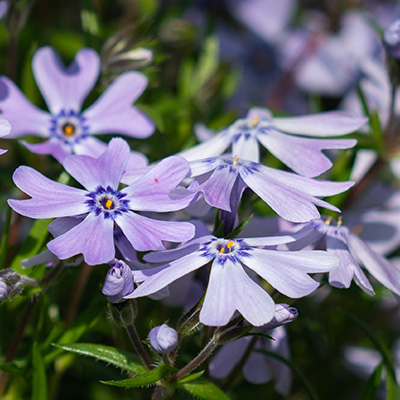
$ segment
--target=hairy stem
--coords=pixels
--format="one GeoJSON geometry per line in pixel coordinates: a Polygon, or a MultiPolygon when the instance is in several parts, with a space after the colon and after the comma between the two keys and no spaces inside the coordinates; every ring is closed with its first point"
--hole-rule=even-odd
{"type": "Polygon", "coordinates": [[[133,346],[143,363],[148,370],[154,369],[153,368],[152,361],[141,341],[137,331],[133,323],[132,325],[125,326],[133,346]]]}

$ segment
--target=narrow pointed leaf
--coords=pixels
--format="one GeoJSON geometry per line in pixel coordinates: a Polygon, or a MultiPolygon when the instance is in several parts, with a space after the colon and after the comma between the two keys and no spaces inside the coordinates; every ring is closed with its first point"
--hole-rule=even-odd
{"type": "Polygon", "coordinates": [[[32,364],[33,370],[32,372],[33,376],[32,391],[32,395],[31,400],[40,400],[47,399],[47,387],[45,367],[38,345],[34,344],[32,351],[32,364]]]}
{"type": "Polygon", "coordinates": [[[105,381],[101,381],[101,383],[108,385],[121,387],[128,388],[141,387],[150,385],[154,384],[159,381],[165,377],[176,369],[166,364],[160,364],[159,366],[152,370],[140,375],[131,378],[120,380],[105,381]]]}
{"type": "Polygon", "coordinates": [[[135,362],[128,358],[126,354],[112,347],[101,345],[89,343],[74,343],[76,344],[63,345],[53,344],[54,346],[66,351],[94,358],[101,361],[105,362],[114,366],[120,368],[125,371],[137,374],[142,374],[146,372],[146,369],[140,364],[135,362]]]}
{"type": "Polygon", "coordinates": [[[220,389],[212,383],[204,379],[199,379],[199,380],[188,382],[183,384],[179,383],[173,386],[177,389],[186,392],[196,397],[205,400],[229,400],[230,398],[220,389]]]}
{"type": "Polygon", "coordinates": [[[380,386],[382,375],[383,363],[382,363],[378,365],[378,366],[369,378],[366,384],[362,394],[360,398],[360,400],[367,400],[376,398],[377,391],[379,386],[380,386]]]}

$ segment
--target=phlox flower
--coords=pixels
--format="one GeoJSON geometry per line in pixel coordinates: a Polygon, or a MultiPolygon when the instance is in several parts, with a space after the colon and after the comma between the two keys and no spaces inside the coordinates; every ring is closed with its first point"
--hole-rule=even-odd
{"type": "MultiPolygon", "coordinates": [[[[260,159],[259,150],[259,143],[295,172],[308,177],[315,177],[329,169],[332,165],[331,161],[323,154],[321,150],[334,149],[346,149],[355,146],[357,140],[351,139],[323,139],[315,137],[330,137],[348,134],[356,130],[366,122],[366,118],[355,117],[347,113],[341,112],[328,112],[297,117],[274,117],[267,109],[253,108],[248,113],[245,118],[240,119],[210,139],[198,145],[179,154],[190,161],[199,160],[220,155],[232,145],[232,154],[242,159],[258,163],[260,159]]],[[[199,127],[204,131],[208,130],[204,127],[199,127]]]]}
{"type": "Polygon", "coordinates": [[[320,285],[307,274],[309,273],[326,272],[338,267],[339,261],[336,257],[321,251],[302,251],[298,252],[269,250],[263,247],[290,242],[292,238],[288,236],[239,239],[228,240],[210,235],[205,235],[188,242],[176,249],[152,253],[145,256],[145,260],[153,262],[168,262],[161,266],[134,272],[134,280],[141,283],[138,288],[124,298],[136,298],[150,295],[157,292],[182,277],[212,262],[207,287],[199,318],[202,324],[212,326],[225,326],[237,310],[252,326],[262,326],[274,318],[275,304],[271,297],[252,277],[255,272],[277,290],[288,297],[295,298],[306,296],[315,290],[320,285]]]}
{"type": "Polygon", "coordinates": [[[353,280],[363,291],[371,296],[375,294],[371,284],[366,276],[360,266],[361,264],[376,280],[396,294],[400,296],[400,269],[385,258],[376,252],[347,227],[343,225],[340,219],[336,222],[330,218],[325,218],[311,221],[292,236],[297,240],[284,246],[297,250],[314,243],[314,246],[319,249],[323,249],[333,254],[340,259],[340,267],[329,272],[329,282],[332,286],[340,288],[348,288],[353,280]]]}
{"type": "Polygon", "coordinates": [[[209,158],[191,162],[191,177],[199,177],[211,172],[213,173],[193,191],[202,192],[205,200],[209,205],[236,214],[236,209],[244,189],[248,186],[261,198],[281,217],[291,222],[306,222],[320,217],[317,206],[340,211],[335,207],[317,197],[331,196],[347,190],[352,186],[353,182],[333,182],[313,179],[304,177],[288,172],[282,171],[253,162],[237,158],[230,155],[224,155],[219,157],[209,158]]]}
{"type": "MultiPolygon", "coordinates": [[[[50,111],[46,112],[31,104],[14,83],[5,76],[0,77],[0,106],[2,113],[14,126],[10,138],[18,138],[24,136],[34,136],[48,140],[41,143],[33,143],[22,142],[30,151],[40,154],[50,154],[61,162],[71,153],[98,157],[106,149],[106,144],[93,136],[100,134],[120,134],[138,138],[146,138],[153,133],[155,124],[132,104],[141,94],[147,85],[147,79],[142,73],[131,71],[120,75],[106,90],[95,103],[82,112],[82,104],[96,82],[100,71],[100,58],[94,50],[87,48],[81,49],[68,69],[64,67],[57,53],[51,47],[42,47],[33,56],[32,66],[35,79],[50,111]]],[[[131,162],[141,166],[146,165],[147,159],[139,153],[133,153],[131,162]]]]}
{"type": "Polygon", "coordinates": [[[162,241],[182,242],[194,236],[194,226],[186,222],[157,221],[140,215],[135,211],[149,211],[162,212],[173,211],[187,207],[188,199],[172,200],[168,195],[189,172],[189,166],[186,160],[179,157],[171,157],[164,160],[132,184],[120,190],[119,185],[130,155],[130,150],[125,140],[115,138],[110,141],[107,149],[98,159],[87,156],[71,155],[64,160],[63,167],[85,190],[72,187],[50,180],[32,168],[24,166],[18,167],[13,176],[15,184],[32,198],[27,200],[8,200],[9,205],[17,212],[28,217],[38,219],[45,218],[82,217],[82,221],[48,243],[48,249],[62,260],[81,253],[88,264],[93,265],[109,262],[115,257],[114,234],[117,226],[135,250],[144,251],[164,248],[162,241]]]}
{"type": "MultiPolygon", "coordinates": [[[[0,117],[0,137],[6,136],[10,134],[11,128],[11,126],[9,122],[4,118],[0,117]]],[[[8,150],[0,149],[0,155],[4,154],[8,150]]]]}

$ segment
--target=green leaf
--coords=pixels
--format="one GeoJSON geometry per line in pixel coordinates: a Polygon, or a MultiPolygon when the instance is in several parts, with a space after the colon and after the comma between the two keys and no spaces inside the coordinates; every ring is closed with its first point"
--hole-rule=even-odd
{"type": "Polygon", "coordinates": [[[18,375],[23,375],[24,373],[21,367],[22,367],[22,365],[20,366],[16,365],[16,362],[9,362],[5,363],[1,363],[0,366],[0,370],[6,371],[7,372],[11,374],[18,375]]]}
{"type": "Polygon", "coordinates": [[[185,377],[178,381],[179,384],[189,382],[196,380],[201,377],[204,373],[205,372],[203,369],[202,371],[189,375],[185,377]]]}
{"type": "Polygon", "coordinates": [[[176,369],[166,364],[160,364],[159,366],[152,370],[140,375],[130,378],[122,380],[105,381],[101,381],[101,383],[108,385],[129,388],[139,387],[151,385],[159,381],[165,377],[170,373],[176,369]]]}
{"type": "Polygon", "coordinates": [[[229,400],[230,398],[220,389],[212,383],[204,379],[201,379],[194,382],[186,383],[178,383],[172,386],[176,389],[190,393],[192,395],[205,400],[229,400]]]}
{"type": "Polygon", "coordinates": [[[145,367],[129,359],[126,354],[112,347],[101,345],[94,344],[90,343],[74,343],[76,344],[64,345],[53,344],[53,346],[57,347],[63,350],[86,356],[91,357],[96,359],[107,363],[119,368],[123,369],[125,371],[137,374],[142,374],[146,372],[145,367]]]}
{"type": "Polygon", "coordinates": [[[32,349],[32,372],[33,376],[32,391],[32,400],[40,400],[47,399],[47,387],[45,367],[38,345],[35,343],[32,349]]]}
{"type": "Polygon", "coordinates": [[[383,363],[382,363],[378,365],[378,366],[375,370],[371,375],[366,384],[363,392],[360,398],[360,400],[366,400],[375,399],[377,390],[381,382],[383,363]]]}
{"type": "Polygon", "coordinates": [[[205,84],[215,73],[218,67],[219,55],[219,43],[217,38],[213,36],[207,38],[204,44],[204,48],[202,52],[198,63],[197,70],[192,83],[194,91],[193,94],[195,95],[197,91],[201,89],[205,84]]]}

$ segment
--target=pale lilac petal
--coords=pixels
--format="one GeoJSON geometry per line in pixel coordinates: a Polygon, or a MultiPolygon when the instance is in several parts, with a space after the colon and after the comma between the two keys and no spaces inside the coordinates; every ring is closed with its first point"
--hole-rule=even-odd
{"type": "MultiPolygon", "coordinates": [[[[92,136],[88,136],[83,139],[80,139],[79,142],[74,144],[73,147],[74,154],[81,155],[87,155],[92,157],[97,158],[107,149],[108,145],[104,142],[92,136]]],[[[148,163],[147,157],[139,152],[135,151],[131,151],[128,163],[125,170],[133,170],[146,167],[148,163]]]]}
{"type": "Polygon", "coordinates": [[[331,149],[347,149],[355,146],[357,141],[353,139],[316,139],[297,137],[281,133],[277,131],[273,131],[265,135],[258,135],[259,141],[276,157],[294,171],[304,176],[311,177],[317,176],[331,168],[332,164],[329,158],[322,153],[322,150],[331,149]]]}
{"type": "Polygon", "coordinates": [[[114,222],[112,218],[105,218],[101,215],[97,216],[93,213],[89,213],[87,217],[81,223],[65,233],[49,242],[47,246],[49,250],[53,253],[60,259],[67,259],[78,254],[82,253],[86,263],[90,265],[94,265],[106,263],[110,261],[115,257],[114,234],[114,222]]]}
{"type": "Polygon", "coordinates": [[[274,126],[281,131],[293,134],[311,136],[319,136],[323,137],[330,136],[339,136],[351,133],[358,129],[368,121],[368,119],[363,117],[357,117],[345,112],[339,111],[331,111],[310,115],[295,117],[289,117],[273,118],[274,126]]]}
{"type": "Polygon", "coordinates": [[[79,113],[83,102],[93,87],[97,80],[100,70],[100,59],[98,55],[94,50],[87,48],[82,49],[76,54],[75,58],[69,67],[65,68],[58,54],[50,47],[45,47],[38,49],[33,58],[32,66],[35,79],[44,97],[49,108],[53,114],[57,114],[63,109],[73,110],[79,113]]]}
{"type": "Polygon", "coordinates": [[[135,271],[134,274],[135,281],[144,281],[134,292],[124,298],[134,298],[147,296],[156,292],[157,292],[167,286],[171,283],[208,263],[212,258],[212,256],[203,256],[202,253],[196,252],[187,255],[168,264],[163,266],[141,271],[135,271]]]}
{"type": "Polygon", "coordinates": [[[226,131],[222,131],[214,137],[210,139],[187,150],[178,153],[178,155],[184,158],[189,161],[193,161],[202,160],[206,158],[215,157],[220,155],[230,146],[231,142],[230,138],[226,135],[226,131]]]}
{"type": "Polygon", "coordinates": [[[372,275],[382,284],[395,293],[395,294],[400,295],[400,268],[392,264],[382,256],[376,253],[365,243],[350,231],[346,229],[346,237],[348,245],[352,253],[363,265],[368,271],[372,275]]]}
{"type": "Polygon", "coordinates": [[[45,137],[49,136],[50,121],[51,115],[43,111],[31,104],[14,83],[3,75],[0,79],[0,108],[2,117],[6,118],[12,125],[11,133],[6,138],[15,138],[27,135],[45,137]]]}
{"type": "Polygon", "coordinates": [[[232,190],[238,176],[238,171],[236,168],[228,166],[220,166],[215,169],[210,177],[204,183],[199,186],[198,190],[203,192],[205,201],[210,205],[214,207],[228,211],[231,211],[231,204],[230,206],[232,190]]]}
{"type": "Polygon", "coordinates": [[[130,150],[128,145],[122,138],[113,138],[110,142],[106,151],[97,159],[88,156],[74,155],[68,156],[63,163],[65,170],[83,186],[88,190],[93,191],[100,185],[105,188],[109,186],[115,190],[117,190],[128,161],[130,150]]]}
{"type": "Polygon", "coordinates": [[[271,120],[273,116],[272,115],[272,114],[268,109],[259,107],[252,107],[248,112],[246,116],[246,119],[248,119],[252,120],[257,117],[258,120],[271,120]]]}
{"type": "Polygon", "coordinates": [[[63,217],[61,218],[57,218],[55,219],[48,225],[47,230],[51,233],[53,237],[57,237],[65,233],[83,221],[84,217],[63,217]]]}
{"type": "Polygon", "coordinates": [[[357,264],[357,266],[354,271],[354,274],[353,279],[360,288],[366,293],[371,296],[375,296],[375,292],[371,284],[365,274],[359,266],[357,264]]]}
{"type": "Polygon", "coordinates": [[[275,305],[270,295],[248,276],[239,262],[235,262],[226,257],[222,265],[217,258],[212,265],[207,290],[200,314],[200,322],[205,325],[212,326],[224,326],[229,322],[236,310],[253,326],[261,326],[267,323],[274,317],[275,305]]]}
{"type": "Polygon", "coordinates": [[[281,236],[272,236],[260,237],[248,238],[242,239],[245,243],[246,244],[253,247],[272,246],[281,244],[285,244],[291,242],[295,240],[293,236],[289,235],[283,235],[281,236]]]}
{"type": "Polygon", "coordinates": [[[339,260],[334,256],[322,251],[306,251],[292,252],[258,249],[252,249],[249,257],[240,257],[241,261],[248,267],[253,270],[277,290],[288,297],[295,298],[306,296],[315,290],[320,284],[314,280],[306,273],[327,272],[339,266],[339,260]]]}
{"type": "Polygon", "coordinates": [[[224,162],[218,157],[214,157],[216,158],[211,158],[203,159],[198,161],[194,161],[190,162],[191,174],[192,177],[194,177],[202,175],[208,172],[213,170],[219,165],[224,162]]]}
{"type": "Polygon", "coordinates": [[[177,242],[181,242],[186,241],[193,237],[195,232],[195,228],[192,224],[185,222],[173,222],[156,220],[145,217],[129,211],[128,212],[116,217],[115,221],[136,251],[144,251],[164,249],[165,248],[162,241],[177,242]]]}
{"type": "Polygon", "coordinates": [[[295,251],[303,249],[315,242],[324,236],[324,233],[321,232],[313,227],[312,222],[304,226],[296,232],[289,234],[293,237],[295,241],[288,243],[285,247],[290,250],[295,251]]]}
{"type": "Polygon", "coordinates": [[[0,137],[1,137],[5,136],[9,134],[11,130],[11,125],[9,122],[9,121],[2,117],[0,117],[0,137]]]}
{"type": "Polygon", "coordinates": [[[138,72],[130,71],[121,75],[113,82],[96,102],[82,114],[87,120],[91,133],[96,134],[102,134],[117,133],[138,138],[145,138],[150,136],[154,131],[155,127],[153,122],[143,113],[136,108],[132,104],[142,93],[146,88],[148,81],[144,75],[138,72]]]}
{"type": "Polygon", "coordinates": [[[183,157],[172,156],[163,160],[145,174],[131,185],[121,191],[127,194],[126,199],[129,199],[129,207],[134,210],[143,211],[155,211],[159,212],[174,211],[184,208],[189,204],[193,196],[180,199],[171,199],[169,193],[189,174],[190,170],[189,164],[183,157]]]}
{"type": "Polygon", "coordinates": [[[216,379],[222,379],[226,377],[233,369],[243,356],[251,340],[251,337],[244,337],[239,339],[222,346],[215,355],[212,359],[209,365],[209,371],[211,376],[216,379]]]}
{"type": "MultiPolygon", "coordinates": [[[[256,351],[253,351],[245,364],[243,368],[243,375],[247,381],[253,384],[263,384],[267,382],[272,379],[271,371],[266,358],[267,356],[261,353],[257,353],[256,351]]],[[[262,338],[258,340],[263,340],[262,338]]],[[[257,345],[256,348],[257,351],[257,345]]]]}
{"type": "Polygon", "coordinates": [[[239,137],[237,141],[233,141],[232,148],[232,154],[236,156],[240,159],[248,160],[254,162],[258,163],[260,161],[259,148],[258,142],[254,135],[247,136],[244,134],[239,137]]]}
{"type": "Polygon", "coordinates": [[[13,173],[13,179],[17,187],[33,198],[32,199],[24,200],[8,200],[9,205],[17,212],[25,216],[33,218],[47,218],[71,216],[88,212],[88,207],[85,202],[87,192],[79,189],[67,186],[49,179],[30,167],[21,166],[13,173]]]}
{"type": "Polygon", "coordinates": [[[205,125],[201,124],[195,124],[194,128],[196,137],[199,142],[204,142],[211,139],[216,135],[215,131],[212,130],[207,128],[205,125]]]}
{"type": "Polygon", "coordinates": [[[67,156],[71,154],[71,146],[66,144],[58,138],[51,138],[46,141],[41,143],[30,143],[24,140],[19,141],[19,143],[26,147],[30,151],[36,154],[51,155],[56,158],[61,164],[67,156]]]}
{"type": "Polygon", "coordinates": [[[59,259],[52,253],[48,250],[46,250],[32,257],[30,257],[26,259],[21,260],[21,266],[23,269],[30,268],[37,265],[44,264],[47,266],[52,266],[58,263],[59,259]]]}
{"type": "Polygon", "coordinates": [[[0,19],[2,19],[4,17],[8,10],[9,6],[7,0],[3,0],[5,1],[0,1],[0,19]]]}
{"type": "Polygon", "coordinates": [[[339,211],[336,207],[332,206],[325,202],[302,192],[291,188],[284,180],[277,181],[269,178],[267,175],[258,173],[250,173],[245,170],[240,170],[241,176],[246,184],[260,197],[281,217],[292,222],[307,222],[313,219],[318,219],[320,215],[315,205],[339,211]],[[284,181],[285,184],[279,183],[284,181]]]}

